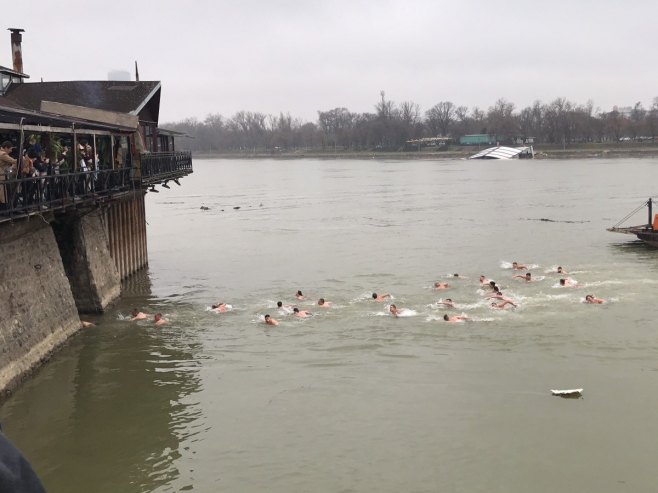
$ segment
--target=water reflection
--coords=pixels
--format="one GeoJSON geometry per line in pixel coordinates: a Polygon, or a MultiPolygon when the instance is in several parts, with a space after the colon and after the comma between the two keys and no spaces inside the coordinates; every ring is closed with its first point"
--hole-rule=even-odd
{"type": "MultiPolygon", "coordinates": [[[[193,395],[200,391],[199,363],[196,358],[200,345],[191,332],[180,337],[180,327],[168,327],[157,331],[147,324],[139,326],[116,318],[118,313],[128,312],[131,305],[163,309],[151,300],[148,276],[134,276],[124,288],[125,295],[115,314],[103,317],[98,326],[78,336],[31,380],[4,404],[0,412],[8,436],[14,439],[34,465],[49,492],[129,492],[150,491],[179,477],[176,461],[180,456],[183,443],[194,436],[203,419],[193,395]]],[[[182,313],[188,308],[177,303],[172,309],[182,313]]]]}

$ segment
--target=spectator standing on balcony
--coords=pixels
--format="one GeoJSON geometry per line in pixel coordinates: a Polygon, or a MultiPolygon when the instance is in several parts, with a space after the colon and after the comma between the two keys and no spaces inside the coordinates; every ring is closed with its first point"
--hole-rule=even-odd
{"type": "MultiPolygon", "coordinates": [[[[21,171],[23,178],[32,178],[39,175],[35,167],[35,163],[37,160],[37,155],[34,149],[27,152],[26,156],[23,157],[23,163],[21,171]]],[[[32,205],[38,197],[35,197],[37,190],[36,181],[30,180],[22,183],[22,189],[23,205],[32,205]]]]}
{"type": "Polygon", "coordinates": [[[44,158],[39,154],[33,159],[33,163],[35,170],[35,176],[43,177],[36,182],[37,187],[36,196],[37,201],[46,201],[46,192],[45,188],[46,182],[45,176],[47,176],[50,162],[49,158],[44,158]]]}
{"type": "Polygon", "coordinates": [[[0,146],[0,210],[6,209],[8,201],[8,194],[5,186],[5,182],[10,172],[15,171],[15,168],[17,161],[10,156],[10,154],[15,146],[9,141],[4,141],[0,146]]]}

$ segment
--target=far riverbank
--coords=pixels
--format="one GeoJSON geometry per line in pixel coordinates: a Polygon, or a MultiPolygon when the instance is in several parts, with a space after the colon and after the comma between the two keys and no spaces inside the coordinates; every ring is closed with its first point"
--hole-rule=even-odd
{"type": "MultiPolygon", "coordinates": [[[[487,147],[468,147],[450,146],[444,150],[426,149],[419,151],[387,151],[321,150],[309,149],[309,150],[237,152],[205,152],[195,151],[193,156],[197,159],[211,158],[216,159],[296,159],[307,158],[330,159],[464,159],[487,147]]],[[[614,144],[588,144],[574,145],[564,148],[552,145],[534,145],[536,159],[559,159],[628,158],[658,157],[658,144],[654,143],[624,145],[614,144]]]]}

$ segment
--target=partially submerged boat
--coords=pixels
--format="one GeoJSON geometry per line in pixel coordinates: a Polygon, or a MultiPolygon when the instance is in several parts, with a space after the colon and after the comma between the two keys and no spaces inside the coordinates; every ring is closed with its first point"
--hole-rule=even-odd
{"type": "Polygon", "coordinates": [[[651,197],[649,199],[612,227],[607,229],[607,231],[625,234],[635,235],[639,239],[649,245],[658,248],[658,214],[653,215],[653,201],[651,197]],[[645,208],[646,206],[648,213],[648,220],[646,224],[635,226],[621,226],[625,222],[638,212],[645,208]]]}
{"type": "Polygon", "coordinates": [[[496,146],[483,150],[468,158],[469,159],[501,159],[505,160],[510,159],[530,159],[534,158],[534,150],[532,146],[522,147],[516,147],[496,146]]]}

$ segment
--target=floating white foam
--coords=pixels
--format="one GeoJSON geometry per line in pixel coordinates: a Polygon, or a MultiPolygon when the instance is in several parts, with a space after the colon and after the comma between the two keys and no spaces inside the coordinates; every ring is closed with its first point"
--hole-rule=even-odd
{"type": "Polygon", "coordinates": [[[552,395],[556,396],[565,397],[578,397],[582,395],[584,389],[582,388],[578,388],[580,389],[573,389],[559,390],[551,389],[551,391],[552,395]]]}
{"type": "Polygon", "coordinates": [[[413,317],[417,315],[417,313],[415,310],[403,308],[400,310],[400,314],[399,312],[398,317],[413,317]]]}

